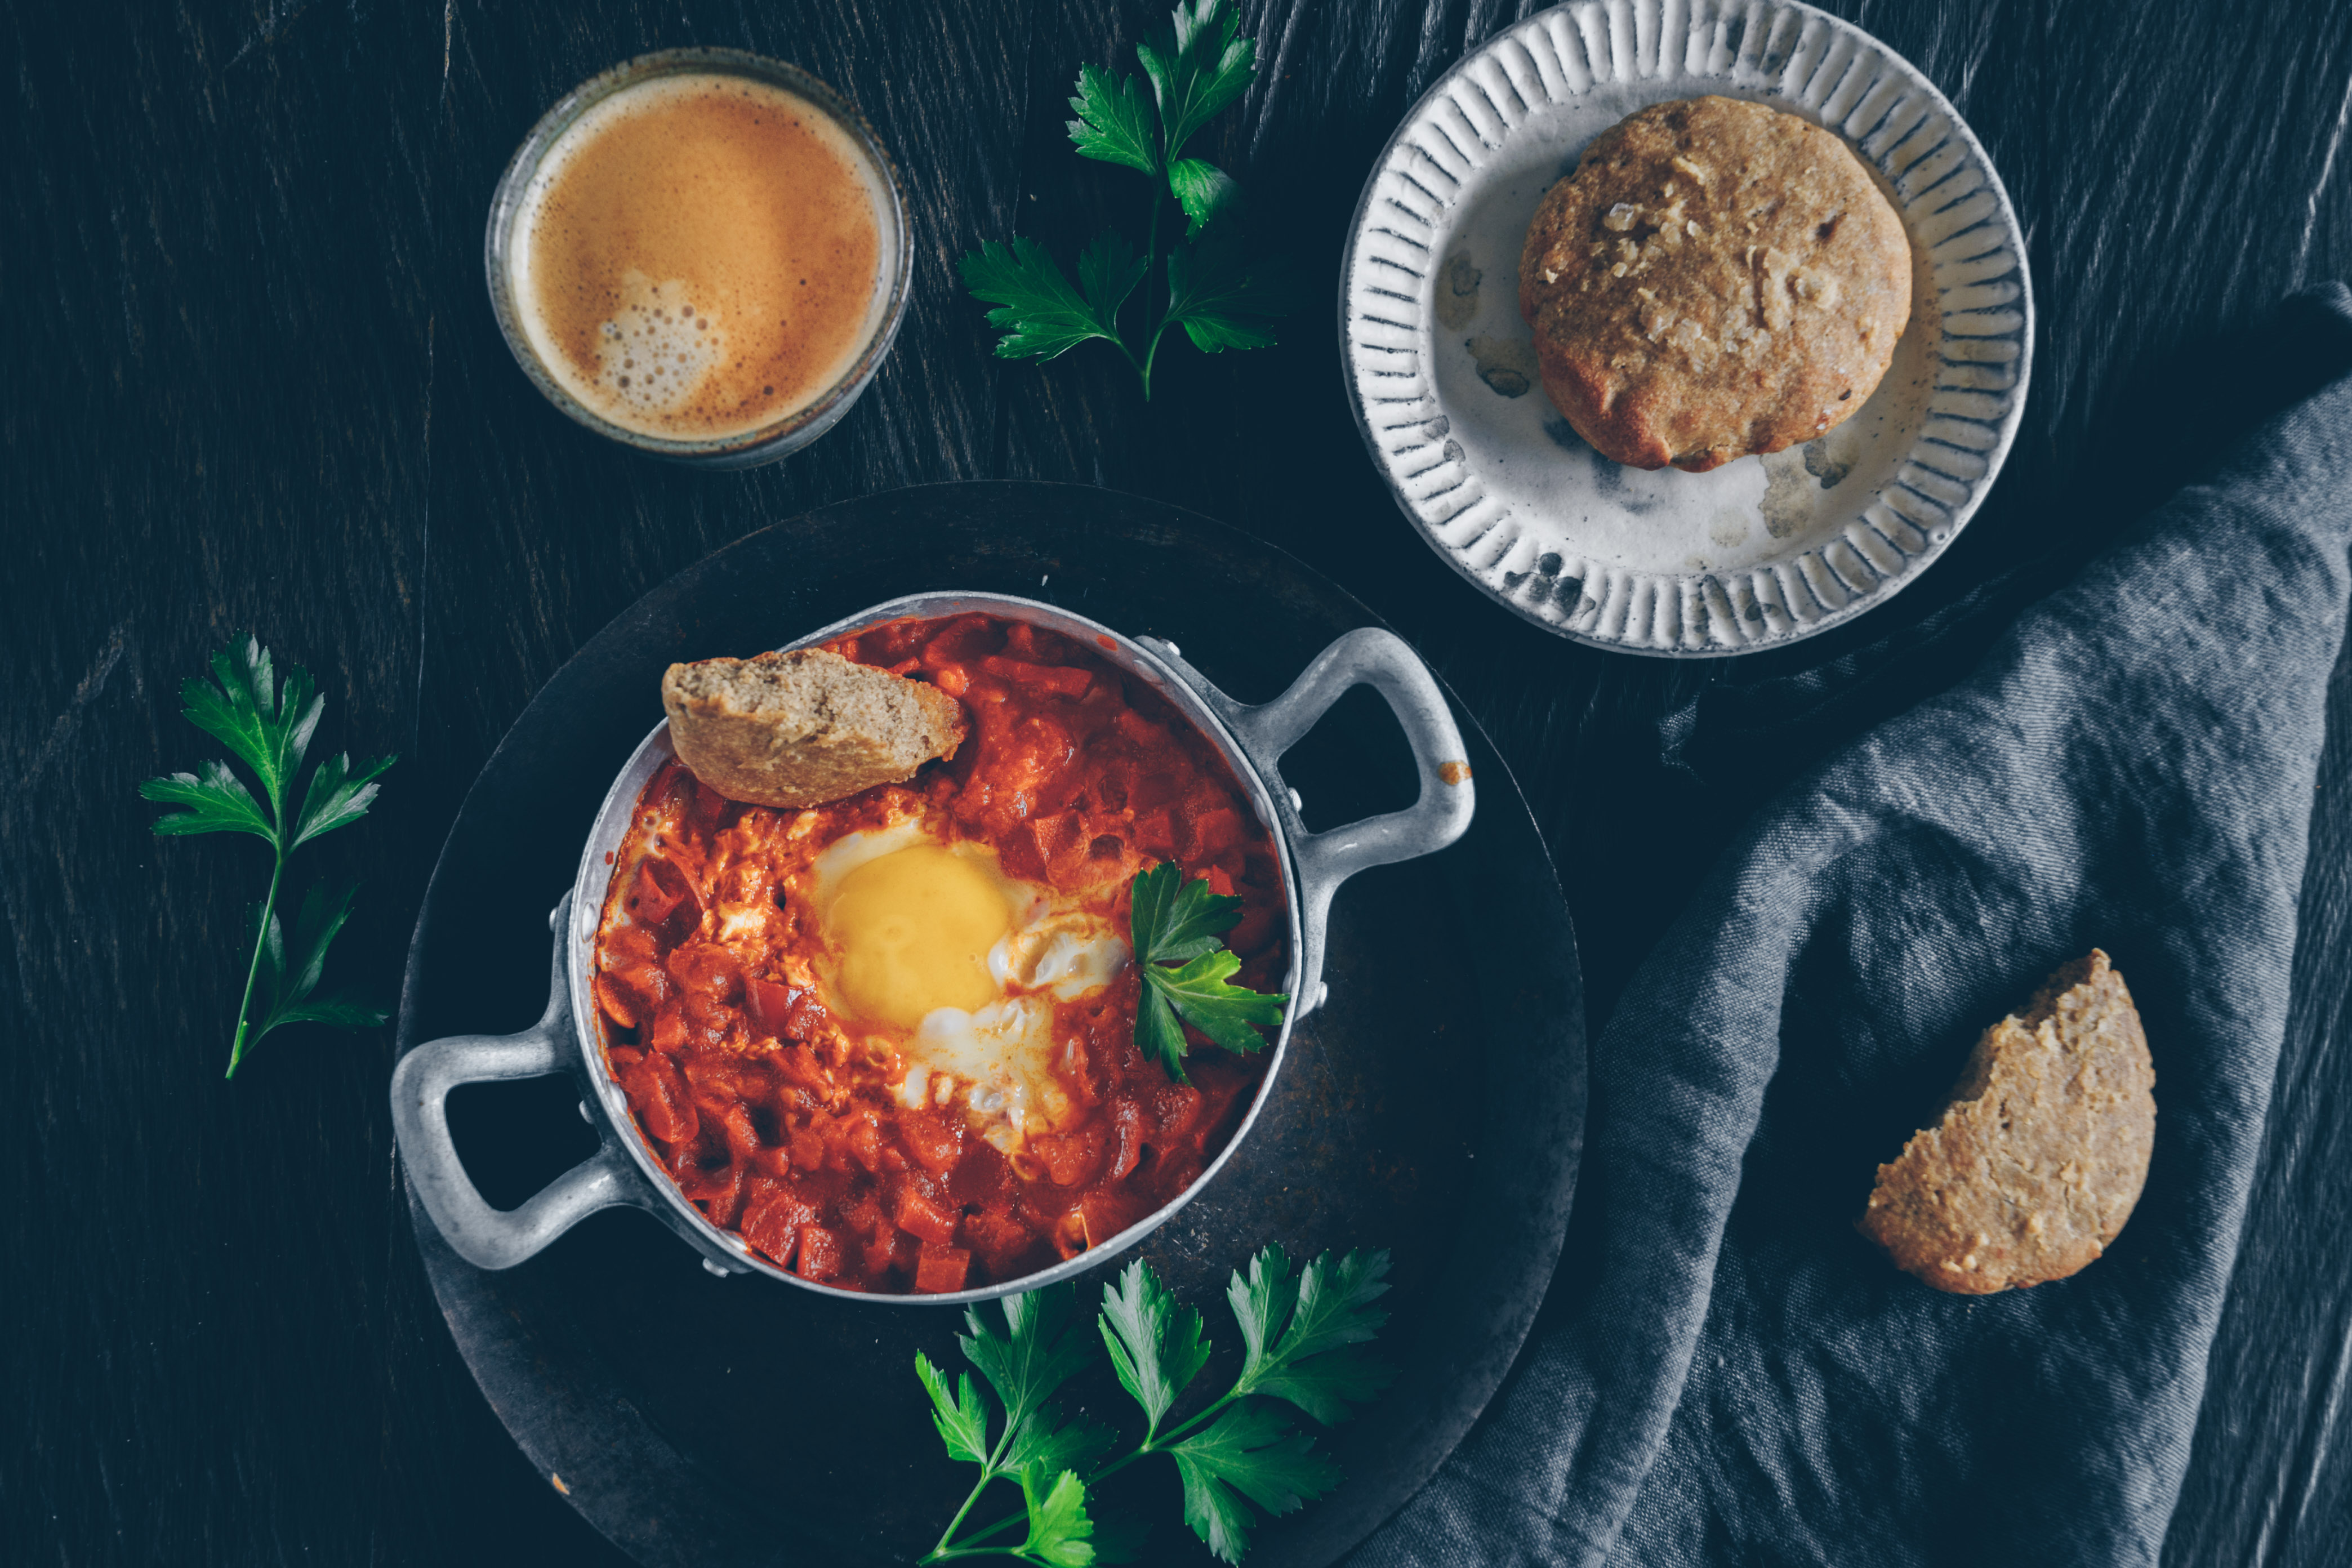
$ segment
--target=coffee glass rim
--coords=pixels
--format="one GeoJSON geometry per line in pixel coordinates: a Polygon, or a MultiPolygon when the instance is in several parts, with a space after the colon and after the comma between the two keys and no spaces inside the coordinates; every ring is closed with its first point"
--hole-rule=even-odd
{"type": "Polygon", "coordinates": [[[569,90],[538,119],[509,161],[493,195],[485,236],[484,265],[495,318],[512,354],[534,386],[570,418],[604,437],[653,456],[714,467],[749,466],[787,455],[828,430],[873,378],[902,323],[911,288],[912,237],[906,193],[897,164],[856,103],[814,74],[786,61],[732,47],[690,46],[647,52],[611,66],[569,90]],[[880,180],[892,234],[881,237],[888,295],[874,330],[845,369],[812,401],[765,425],[727,436],[681,438],[651,435],[608,419],[577,398],[547,366],[523,326],[511,265],[513,241],[531,184],[554,145],[592,109],[623,90],[661,78],[698,74],[734,75],[775,87],[802,99],[825,115],[855,142],[880,180]]]}

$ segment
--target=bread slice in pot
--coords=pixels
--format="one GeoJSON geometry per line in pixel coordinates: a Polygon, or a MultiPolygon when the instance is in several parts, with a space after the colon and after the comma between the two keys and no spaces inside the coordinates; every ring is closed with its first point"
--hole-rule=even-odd
{"type": "Polygon", "coordinates": [[[669,666],[661,686],[677,754],[703,784],[735,801],[798,810],[838,800],[877,784],[903,782],[932,758],[952,756],[968,727],[961,702],[934,687],[818,649],[765,653],[751,659],[718,658],[669,666]]]}

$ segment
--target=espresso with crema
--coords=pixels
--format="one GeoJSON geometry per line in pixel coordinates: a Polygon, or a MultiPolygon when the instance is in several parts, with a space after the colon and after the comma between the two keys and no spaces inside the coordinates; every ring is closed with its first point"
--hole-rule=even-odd
{"type": "Polygon", "coordinates": [[[820,110],[784,89],[741,77],[712,73],[658,77],[629,86],[593,105],[551,146],[532,178],[518,224],[509,270],[520,322],[540,361],[572,396],[602,419],[643,435],[683,440],[719,439],[762,429],[815,401],[848,372],[881,319],[879,178],[849,134],[820,110]]]}

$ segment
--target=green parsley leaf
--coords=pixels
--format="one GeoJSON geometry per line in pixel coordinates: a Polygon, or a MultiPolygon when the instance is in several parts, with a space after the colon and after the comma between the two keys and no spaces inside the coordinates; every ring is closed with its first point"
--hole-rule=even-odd
{"type": "Polygon", "coordinates": [[[1388,1363],[1357,1347],[1349,1347],[1325,1353],[1301,1364],[1284,1366],[1261,1376],[1254,1387],[1255,1393],[1287,1401],[1324,1426],[1336,1426],[1351,1415],[1355,1406],[1369,1403],[1393,1383],[1396,1372],[1388,1363]]]}
{"type": "MultiPolygon", "coordinates": [[[[274,1015],[268,1026],[270,1029],[284,1024],[311,1022],[350,1033],[382,1026],[389,1015],[385,1009],[367,1002],[355,994],[346,991],[323,998],[314,998],[288,1005],[274,1015]]],[[[255,1032],[256,1041],[267,1029],[255,1032]]]]}
{"type": "Polygon", "coordinates": [[[1064,1421],[1050,1404],[1031,1414],[1014,1434],[1001,1468],[1011,1474],[1036,1468],[1050,1476],[1063,1470],[1087,1470],[1117,1439],[1109,1427],[1078,1417],[1064,1421]]]}
{"type": "Polygon", "coordinates": [[[1334,1261],[1328,1254],[1317,1258],[1294,1279],[1289,1260],[1279,1247],[1268,1247],[1253,1258],[1246,1279],[1237,1269],[1229,1284],[1228,1300],[1243,1330],[1246,1358],[1236,1389],[1287,1400],[1326,1425],[1332,1425],[1386,1387],[1394,1375],[1388,1367],[1349,1348],[1373,1338],[1389,1315],[1370,1304],[1387,1292],[1388,1253],[1351,1251],[1334,1261]]]}
{"type": "Polygon", "coordinates": [[[347,921],[357,887],[348,883],[333,889],[322,884],[312,886],[299,910],[290,945],[286,940],[274,910],[262,914],[267,929],[260,933],[262,959],[260,994],[265,1001],[263,1020],[251,1037],[256,1041],[279,1026],[297,1022],[315,1022],[347,1030],[381,1026],[387,1014],[347,993],[321,998],[312,996],[321,977],[327,949],[347,921]]]}
{"type": "Polygon", "coordinates": [[[966,1323],[971,1333],[957,1340],[965,1355],[994,1388],[1006,1411],[1009,1426],[1017,1431],[1068,1378],[1083,1368],[1089,1358],[1088,1340],[1074,1327],[1075,1286],[1066,1283],[1004,1298],[1001,1304],[1006,1328],[1000,1331],[979,1302],[967,1309],[966,1323]]]}
{"type": "Polygon", "coordinates": [[[1197,1310],[1179,1306],[1173,1295],[1140,1260],[1130,1263],[1104,1291],[1104,1306],[1097,1321],[1118,1377],[1129,1394],[1143,1407],[1147,1416],[1146,1443],[1155,1435],[1164,1415],[1209,1360],[1210,1345],[1202,1337],[1202,1321],[1197,1310]]]}
{"type": "Polygon", "coordinates": [[[1162,126],[1164,159],[1172,164],[1193,132],[1241,96],[1255,77],[1255,41],[1236,37],[1240,20],[1231,0],[1178,0],[1169,25],[1157,28],[1137,52],[1153,88],[1162,126]]]}
{"type": "Polygon", "coordinates": [[[1391,1258],[1385,1249],[1368,1253],[1352,1250],[1334,1261],[1326,1254],[1310,1262],[1301,1274],[1295,1311],[1276,1348],[1276,1355],[1285,1362],[1296,1363],[1341,1346],[1369,1342],[1388,1321],[1388,1312],[1369,1306],[1391,1289],[1385,1279],[1391,1258]]]}
{"type": "Polygon", "coordinates": [[[1327,1456],[1313,1451],[1312,1439],[1293,1431],[1288,1420],[1264,1405],[1237,1405],[1227,1409],[1213,1424],[1170,1447],[1183,1484],[1185,1521],[1218,1558],[1237,1564],[1246,1551],[1255,1519],[1234,1492],[1278,1518],[1328,1492],[1340,1479],[1339,1468],[1327,1456]]]}
{"type": "Polygon", "coordinates": [[[1244,259],[1237,237],[1228,225],[1171,252],[1169,260],[1169,321],[1181,325],[1201,352],[1213,353],[1228,349],[1254,349],[1270,346],[1276,341],[1271,322],[1289,310],[1290,289],[1277,270],[1265,265],[1253,267],[1244,259]]]}
{"type": "Polygon", "coordinates": [[[1240,1384],[1248,1387],[1275,1364],[1272,1355],[1282,1328],[1294,1311],[1298,1297],[1298,1284],[1286,1254],[1279,1245],[1268,1245],[1251,1259],[1246,1279],[1238,1268],[1231,1277],[1226,1296],[1244,1337],[1245,1358],[1240,1384]]]}
{"type": "Polygon", "coordinates": [[[1007,330],[993,350],[997,357],[1050,359],[1093,337],[1118,340],[1115,329],[1075,288],[1048,253],[1034,238],[1016,237],[1011,248],[992,240],[961,258],[959,270],[971,293],[1001,307],[987,313],[989,324],[1007,330]]]}
{"type": "Polygon", "coordinates": [[[1153,992],[1166,999],[1184,1020],[1226,1049],[1246,1054],[1264,1048],[1265,1042],[1260,1030],[1281,1024],[1287,997],[1282,994],[1262,994],[1226,983],[1241,968],[1239,956],[1223,950],[1198,957],[1175,971],[1158,965],[1148,966],[1143,972],[1153,992]]]}
{"type": "Polygon", "coordinates": [[[916,1356],[916,1371],[932,1402],[934,1421],[951,1460],[984,1464],[988,1458],[988,1410],[969,1373],[961,1373],[955,1392],[951,1394],[943,1373],[919,1350],[916,1356]]]}
{"type": "Polygon", "coordinates": [[[186,808],[157,818],[152,827],[158,836],[183,836],[227,831],[244,832],[276,845],[277,832],[244,783],[220,760],[209,760],[200,764],[201,775],[183,773],[142,782],[137,788],[142,799],[186,808]]]}
{"type": "Polygon", "coordinates": [[[1093,1519],[1094,1533],[1091,1539],[1097,1564],[1112,1564],[1131,1562],[1139,1556],[1143,1546],[1150,1532],[1150,1526],[1139,1521],[1113,1516],[1093,1519]]]}
{"type": "Polygon", "coordinates": [[[1183,159],[1171,165],[1168,172],[1170,188],[1188,216],[1187,237],[1194,237],[1213,223],[1239,213],[1242,207],[1242,187],[1220,168],[1201,159],[1183,159]]]}
{"type": "Polygon", "coordinates": [[[311,840],[359,820],[376,798],[380,788],[373,781],[393,764],[394,758],[386,756],[363,764],[356,773],[352,771],[348,753],[340,753],[321,763],[310,777],[289,852],[311,840]]]}
{"type": "Polygon", "coordinates": [[[1085,64],[1076,83],[1076,94],[1068,100],[1079,118],[1066,124],[1080,156],[1133,168],[1150,176],[1159,174],[1160,162],[1150,114],[1140,83],[1131,75],[1115,78],[1106,69],[1085,64]]]}
{"type": "Polygon", "coordinates": [[[1017,1554],[1058,1568],[1088,1568],[1097,1558],[1090,1540],[1095,1529],[1085,1510],[1086,1488],[1076,1474],[1065,1468],[1048,1484],[1041,1468],[1024,1469],[1020,1478],[1028,1516],[1029,1531],[1017,1554]]]}
{"type": "Polygon", "coordinates": [[[1160,1064],[1173,1083],[1190,1084],[1181,1064],[1189,1047],[1182,1028],[1163,993],[1147,984],[1139,1000],[1138,1045],[1144,1057],[1160,1064]]]}
{"type": "Polygon", "coordinates": [[[1205,878],[1185,881],[1177,865],[1165,862],[1138,875],[1131,885],[1131,932],[1137,962],[1148,963],[1181,963],[1214,951],[1223,944],[1216,939],[1240,921],[1243,902],[1238,897],[1216,895],[1205,878]]]}
{"type": "Polygon", "coordinates": [[[192,677],[183,686],[184,718],[227,745],[259,777],[274,819],[282,824],[289,784],[301,765],[307,746],[323,711],[323,700],[308,672],[299,666],[289,668],[282,681],[275,680],[271,657],[250,635],[215,654],[210,662],[213,682],[192,677]]]}
{"type": "Polygon", "coordinates": [[[1078,264],[1078,279],[1081,292],[1101,322],[1114,326],[1120,308],[1149,269],[1147,259],[1136,255],[1130,242],[1116,230],[1107,230],[1095,238],[1081,254],[1078,264]]]}

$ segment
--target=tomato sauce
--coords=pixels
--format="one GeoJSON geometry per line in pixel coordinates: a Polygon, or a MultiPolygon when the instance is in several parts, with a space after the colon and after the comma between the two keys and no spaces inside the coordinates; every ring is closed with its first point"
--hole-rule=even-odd
{"type": "Polygon", "coordinates": [[[1278,992],[1286,974],[1286,923],[1276,847],[1216,750],[1165,700],[1073,638],[999,616],[893,623],[829,646],[845,657],[934,684],[966,705],[971,731],[957,753],[916,775],[807,812],[780,811],[723,800],[673,761],[646,785],[606,893],[593,978],[608,1063],[650,1148],[690,1202],[776,1265],[838,1287],[880,1292],[949,1291],[1023,1277],[1105,1241],[1181,1194],[1227,1142],[1265,1073],[1265,1053],[1232,1054],[1191,1029],[1181,1083],[1136,1047],[1139,978],[1127,954],[1129,881],[1137,872],[1168,860],[1244,904],[1226,942],[1244,961],[1236,984],[1278,992]],[[907,847],[1001,894],[1013,913],[992,960],[1005,995],[992,1005],[927,1014],[917,1027],[860,1016],[840,981],[856,879],[907,847]]]}

